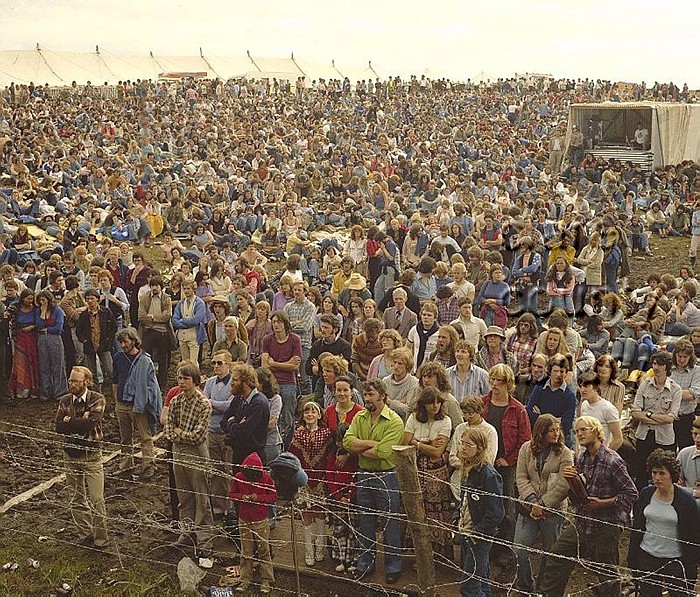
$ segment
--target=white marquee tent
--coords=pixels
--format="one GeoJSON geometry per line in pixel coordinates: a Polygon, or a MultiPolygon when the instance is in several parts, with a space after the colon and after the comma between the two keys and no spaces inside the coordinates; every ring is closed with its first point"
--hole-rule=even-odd
{"type": "MultiPolygon", "coordinates": [[[[248,55],[230,56],[211,55],[173,56],[150,53],[145,55],[115,54],[96,47],[94,52],[62,52],[36,46],[35,50],[0,50],[0,87],[5,87],[11,83],[59,86],[70,86],[74,81],[79,85],[84,85],[89,81],[95,86],[106,84],[112,85],[124,80],[156,80],[162,72],[206,72],[209,78],[218,77],[225,80],[245,76],[253,78],[275,78],[293,81],[304,75],[308,84],[321,78],[327,80],[349,78],[352,84],[359,80],[387,79],[371,65],[324,63],[296,57],[285,58],[261,57],[248,55]]],[[[430,69],[431,78],[442,78],[450,75],[441,71],[439,65],[430,69]]],[[[470,76],[465,72],[463,77],[451,77],[455,79],[465,80],[470,76]]]]}

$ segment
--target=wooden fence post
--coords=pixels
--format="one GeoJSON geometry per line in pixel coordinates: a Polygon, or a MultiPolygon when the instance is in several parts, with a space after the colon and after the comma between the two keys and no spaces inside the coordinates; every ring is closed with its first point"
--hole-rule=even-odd
{"type": "Polygon", "coordinates": [[[412,446],[393,446],[393,451],[395,455],[397,473],[405,510],[412,536],[416,556],[418,584],[422,593],[435,594],[435,563],[430,534],[423,503],[423,494],[419,482],[416,460],[417,450],[412,446]]]}

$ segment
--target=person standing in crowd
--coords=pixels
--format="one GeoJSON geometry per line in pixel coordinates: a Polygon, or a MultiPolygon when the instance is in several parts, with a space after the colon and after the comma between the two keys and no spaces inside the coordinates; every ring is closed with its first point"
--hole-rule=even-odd
{"type": "Polygon", "coordinates": [[[264,469],[258,452],[251,452],[243,461],[231,483],[228,498],[237,506],[241,543],[241,555],[240,582],[236,588],[236,592],[243,593],[249,590],[254,577],[254,566],[258,564],[261,580],[260,594],[269,594],[274,580],[274,571],[271,559],[271,551],[269,542],[270,526],[268,522],[268,511],[278,499],[275,484],[269,473],[264,469]]]}
{"type": "Polygon", "coordinates": [[[231,357],[227,351],[217,351],[212,356],[213,375],[206,380],[203,390],[203,394],[209,401],[211,405],[211,414],[207,436],[208,457],[212,465],[212,473],[210,480],[212,511],[215,519],[225,515],[231,505],[227,497],[232,473],[232,449],[226,442],[227,436],[221,428],[221,422],[224,414],[228,409],[231,403],[231,357]]]}
{"type": "Polygon", "coordinates": [[[9,386],[11,392],[15,398],[25,399],[32,394],[36,395],[40,389],[39,374],[39,364],[37,344],[37,310],[34,292],[29,289],[25,289],[20,293],[14,317],[9,323],[15,334],[13,350],[12,370],[10,375],[9,386]]]}
{"type": "Polygon", "coordinates": [[[460,405],[464,419],[464,423],[457,425],[453,433],[449,446],[449,462],[453,470],[450,480],[451,487],[454,499],[459,501],[462,477],[460,453],[461,445],[460,439],[466,427],[478,428],[483,431],[487,439],[489,455],[488,462],[493,465],[498,451],[498,432],[494,427],[483,419],[484,403],[481,397],[472,395],[464,398],[460,405]]]}
{"type": "MultiPolygon", "coordinates": [[[[113,359],[111,351],[117,329],[116,323],[111,311],[103,307],[99,301],[99,293],[96,289],[90,288],[85,291],[84,296],[86,309],[79,314],[76,324],[76,332],[78,339],[82,344],[87,366],[91,372],[93,381],[97,383],[97,362],[99,358],[101,372],[108,386],[113,376],[113,359]]],[[[95,383],[94,389],[98,389],[99,385],[95,383]]]]}
{"type": "Polygon", "coordinates": [[[638,594],[643,597],[661,595],[665,586],[670,596],[694,595],[697,574],[698,556],[697,540],[700,535],[700,515],[695,500],[677,484],[681,473],[681,466],[671,453],[662,449],[656,449],[648,457],[646,463],[647,472],[653,484],[642,488],[638,502],[634,505],[633,528],[630,538],[628,565],[641,573],[636,581],[640,590],[638,594]]]}
{"type": "Polygon", "coordinates": [[[306,362],[306,372],[311,378],[314,388],[322,372],[319,361],[319,356],[323,353],[329,353],[333,355],[341,355],[346,361],[350,362],[351,352],[351,346],[347,341],[339,336],[341,326],[338,318],[333,315],[325,314],[320,316],[320,337],[311,347],[308,360],[306,362]]]}
{"type": "Polygon", "coordinates": [[[402,444],[416,447],[419,476],[427,520],[429,525],[434,554],[451,561],[453,557],[452,537],[449,528],[452,517],[448,467],[444,456],[452,433],[452,423],[445,413],[443,407],[445,397],[434,387],[423,388],[418,396],[412,413],[406,423],[402,444]]]}
{"type": "Polygon", "coordinates": [[[236,363],[231,367],[230,388],[233,399],[221,419],[221,428],[228,437],[227,441],[232,445],[232,461],[234,465],[240,465],[248,454],[255,452],[260,456],[261,461],[265,458],[265,454],[270,416],[270,403],[267,397],[258,390],[259,382],[255,370],[252,366],[241,363],[236,363]]]}
{"type": "Polygon", "coordinates": [[[153,437],[155,422],[159,420],[162,407],[160,390],[155,373],[155,368],[151,359],[142,349],[141,339],[133,327],[121,329],[115,337],[122,350],[114,355],[113,360],[114,370],[113,393],[116,399],[115,413],[118,421],[121,440],[122,459],[119,466],[120,472],[126,472],[133,468],[133,427],[136,426],[139,435],[141,447],[141,470],[139,476],[140,481],[151,481],[156,473],[153,437]]]}
{"type": "Polygon", "coordinates": [[[83,544],[93,543],[98,549],[103,549],[109,545],[106,509],[104,495],[104,470],[102,461],[101,442],[103,437],[102,422],[107,402],[102,394],[90,390],[93,381],[91,371],[85,367],[77,366],[72,368],[68,382],[70,391],[60,397],[55,422],[56,432],[65,436],[63,447],[66,472],[66,484],[70,492],[69,501],[72,515],[78,531],[78,541],[83,544]]]}
{"type": "Polygon", "coordinates": [[[66,371],[70,370],[73,366],[83,364],[84,358],[83,347],[82,342],[77,338],[76,326],[79,316],[86,308],[81,286],[77,276],[73,275],[68,275],[65,280],[66,292],[61,300],[59,304],[65,315],[65,321],[62,336],[66,365],[66,371]]]}
{"type": "Polygon", "coordinates": [[[461,548],[461,561],[462,577],[460,581],[460,595],[490,595],[490,578],[489,557],[493,541],[504,518],[503,489],[501,477],[495,468],[490,463],[487,437],[480,428],[467,427],[461,437],[459,451],[462,473],[462,488],[458,524],[459,537],[461,548]]]}
{"type": "Polygon", "coordinates": [[[490,326],[484,335],[485,345],[477,353],[475,359],[475,363],[487,371],[497,364],[504,364],[509,366],[514,372],[518,370],[518,364],[515,355],[505,347],[505,334],[502,328],[495,326],[490,326]]]}
{"type": "Polygon", "coordinates": [[[543,580],[538,589],[545,597],[563,597],[568,580],[578,558],[582,557],[598,564],[597,573],[599,583],[593,591],[596,596],[618,594],[620,581],[618,573],[620,539],[623,525],[629,525],[632,506],[639,499],[639,494],[622,458],[603,444],[604,437],[601,423],[593,417],[579,417],[574,424],[575,433],[583,452],[575,459],[575,465],[564,469],[563,474],[570,484],[579,483],[583,486],[583,494],[573,502],[576,515],[575,522],[564,529],[548,553],[543,580]]]}
{"type": "Polygon", "coordinates": [[[297,457],[308,477],[308,481],[301,499],[303,503],[302,518],[304,529],[305,561],[308,567],[325,560],[326,536],[325,514],[322,507],[326,486],[327,462],[332,443],[330,430],[323,420],[320,406],[314,401],[310,401],[303,405],[302,417],[294,433],[289,451],[297,457]]]}
{"type": "Polygon", "coordinates": [[[297,405],[297,384],[296,377],[302,362],[302,348],[299,336],[291,332],[291,326],[286,311],[279,311],[272,314],[271,321],[273,332],[263,339],[261,360],[262,366],[271,370],[279,385],[279,389],[282,400],[282,409],[279,420],[279,426],[284,446],[288,447],[294,432],[294,421],[297,405]]]}
{"type": "Polygon", "coordinates": [[[574,393],[566,382],[566,377],[571,371],[570,360],[564,355],[556,354],[547,361],[547,369],[549,377],[535,386],[527,402],[527,412],[533,424],[541,414],[551,414],[561,419],[566,445],[570,447],[574,446],[572,429],[576,411],[577,401],[574,393]]]}
{"type": "Polygon", "coordinates": [[[291,331],[299,337],[302,351],[301,362],[299,369],[300,390],[304,395],[312,393],[311,378],[306,371],[309,358],[313,335],[313,323],[316,310],[312,302],[306,297],[309,286],[305,281],[295,281],[292,287],[293,297],[294,299],[283,308],[289,319],[291,331]]]}
{"type": "Polygon", "coordinates": [[[533,580],[528,549],[533,547],[539,533],[544,551],[549,551],[559,535],[563,524],[569,486],[563,475],[564,469],[573,466],[573,452],[566,447],[559,419],[549,414],[542,414],[536,421],[532,430],[532,439],[522,445],[518,458],[516,480],[519,495],[518,514],[513,541],[517,558],[518,568],[515,588],[524,593],[531,594],[541,585],[547,557],[541,556],[537,577],[533,580]]]}
{"type": "Polygon", "coordinates": [[[676,445],[679,450],[693,444],[691,430],[698,404],[698,397],[700,397],[700,368],[696,367],[696,358],[693,345],[689,340],[681,339],[676,344],[672,352],[673,364],[670,376],[681,388],[681,402],[678,413],[678,417],[673,423],[676,445]]]}
{"type": "Polygon", "coordinates": [[[133,266],[129,273],[127,284],[125,290],[128,291],[130,324],[137,329],[139,328],[139,292],[142,287],[147,285],[152,271],[143,254],[139,252],[135,252],[132,256],[133,266]]]}
{"type": "Polygon", "coordinates": [[[140,335],[143,339],[144,351],[150,355],[156,366],[159,385],[163,390],[167,385],[167,378],[170,365],[172,345],[174,337],[174,331],[172,323],[172,302],[164,290],[163,279],[157,275],[152,275],[148,283],[149,291],[141,294],[138,305],[139,314],[138,318],[140,335]]]}
{"type": "Polygon", "coordinates": [[[679,484],[696,499],[697,504],[700,512],[700,417],[696,417],[693,422],[691,432],[694,444],[684,448],[679,451],[677,458],[681,468],[681,476],[679,480],[679,484]]]}
{"type": "Polygon", "coordinates": [[[266,396],[269,402],[270,414],[268,422],[268,430],[265,448],[265,458],[262,460],[266,467],[282,453],[282,438],[279,430],[278,423],[282,408],[282,399],[279,390],[279,386],[276,379],[270,370],[264,367],[259,367],[256,371],[259,383],[259,388],[262,394],[266,396]]]}
{"type": "Polygon", "coordinates": [[[531,439],[531,425],[524,407],[512,394],[515,384],[513,371],[508,365],[500,364],[490,369],[489,376],[490,392],[483,396],[484,406],[483,418],[497,430],[499,440],[494,465],[502,481],[502,495],[508,499],[505,505],[507,521],[500,531],[507,540],[512,540],[515,522],[515,474],[519,451],[524,443],[531,439]]]}
{"type": "Polygon", "coordinates": [[[36,327],[38,336],[37,345],[37,354],[39,361],[41,388],[41,401],[47,401],[54,400],[68,392],[67,384],[63,343],[61,337],[65,320],[65,315],[53,293],[47,289],[37,293],[36,300],[37,309],[36,320],[36,327]]]}
{"type": "MultiPolygon", "coordinates": [[[[645,379],[641,382],[630,410],[632,418],[639,423],[635,432],[636,440],[636,458],[641,466],[655,449],[660,448],[675,452],[675,437],[673,424],[677,419],[682,399],[682,389],[670,376],[672,369],[672,355],[666,352],[658,352],[651,357],[653,376],[645,379]]],[[[636,480],[639,490],[648,484],[646,467],[640,466],[636,480]]]]}
{"type": "Polygon", "coordinates": [[[579,379],[579,389],[581,398],[580,411],[580,416],[592,416],[599,420],[603,426],[604,434],[604,443],[611,449],[617,451],[623,443],[623,438],[619,414],[613,404],[602,398],[599,392],[599,379],[596,373],[592,371],[585,371],[579,379]]]}
{"type": "Polygon", "coordinates": [[[436,304],[428,301],[421,306],[420,318],[418,322],[409,332],[406,342],[406,347],[410,349],[414,355],[414,368],[416,369],[422,365],[427,359],[429,354],[435,350],[437,343],[437,334],[439,327],[437,323],[438,310],[436,304]]]}
{"type": "Polygon", "coordinates": [[[473,363],[475,352],[474,347],[465,340],[459,340],[454,347],[454,353],[456,364],[446,369],[450,381],[451,393],[460,404],[465,397],[471,395],[482,396],[489,392],[488,372],[480,367],[473,363]]]}
{"type": "Polygon", "coordinates": [[[199,368],[195,362],[184,362],[179,365],[177,372],[178,384],[182,391],[171,399],[163,435],[173,443],[173,465],[179,504],[179,518],[181,533],[175,545],[184,546],[191,545],[194,536],[197,556],[201,558],[211,557],[213,537],[211,530],[213,526],[213,516],[209,497],[210,491],[208,480],[210,465],[207,442],[207,432],[209,428],[212,408],[210,402],[198,389],[201,379],[199,368]]]}
{"type": "Polygon", "coordinates": [[[473,316],[473,297],[461,297],[458,301],[458,305],[460,317],[450,322],[455,328],[461,330],[463,338],[477,351],[483,337],[484,338],[487,332],[487,327],[483,319],[473,316]]]}
{"type": "Polygon", "coordinates": [[[417,314],[410,310],[406,304],[408,296],[407,292],[401,287],[396,287],[391,294],[393,298],[393,306],[385,309],[382,317],[385,328],[396,330],[405,341],[410,331],[418,323],[417,314]]]}
{"type": "Polygon", "coordinates": [[[124,290],[113,282],[113,276],[108,269],[103,269],[98,274],[98,281],[101,300],[105,308],[109,308],[112,312],[119,331],[126,325],[126,315],[129,310],[129,303],[124,290]]]}
{"type": "Polygon", "coordinates": [[[387,584],[395,584],[400,579],[402,569],[400,525],[397,517],[400,501],[398,481],[392,447],[401,443],[404,427],[401,417],[387,406],[387,392],[383,382],[377,378],[363,382],[365,409],[354,417],[343,440],[343,447],[350,452],[359,456],[359,469],[356,474],[357,502],[361,509],[359,527],[360,554],[353,578],[358,581],[368,577],[374,572],[376,563],[376,534],[378,527],[378,512],[384,512],[386,516],[383,530],[385,551],[385,570],[387,584]]]}
{"type": "Polygon", "coordinates": [[[183,298],[175,307],[172,319],[172,323],[176,333],[182,361],[191,361],[198,362],[200,347],[207,339],[205,326],[207,307],[203,300],[195,295],[195,282],[187,280],[182,284],[183,298]]]}
{"type": "Polygon", "coordinates": [[[352,367],[353,371],[360,381],[364,381],[367,377],[370,366],[374,358],[382,354],[382,344],[379,337],[382,327],[381,321],[376,318],[372,317],[365,320],[362,333],[354,337],[352,344],[351,357],[352,367]]]}

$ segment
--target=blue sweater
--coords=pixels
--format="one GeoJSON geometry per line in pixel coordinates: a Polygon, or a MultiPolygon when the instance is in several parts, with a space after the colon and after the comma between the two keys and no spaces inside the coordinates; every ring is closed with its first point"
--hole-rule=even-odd
{"type": "Polygon", "coordinates": [[[564,391],[560,388],[553,391],[549,385],[549,378],[535,385],[529,398],[526,408],[528,415],[533,426],[540,414],[550,414],[561,419],[567,446],[571,447],[572,433],[573,424],[577,402],[574,392],[568,386],[564,386],[564,391]],[[533,410],[536,405],[539,409],[539,414],[533,410]]]}

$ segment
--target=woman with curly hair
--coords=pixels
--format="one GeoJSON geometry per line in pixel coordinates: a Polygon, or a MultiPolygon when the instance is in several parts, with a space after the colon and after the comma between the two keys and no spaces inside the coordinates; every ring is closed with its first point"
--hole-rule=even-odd
{"type": "Polygon", "coordinates": [[[604,295],[602,300],[604,309],[602,313],[605,328],[610,334],[610,338],[614,341],[622,331],[624,327],[625,312],[623,308],[622,298],[615,293],[608,293],[604,295]]]}
{"type": "Polygon", "coordinates": [[[451,497],[446,451],[452,431],[452,423],[443,410],[445,396],[435,386],[422,389],[414,406],[413,412],[408,418],[403,437],[402,444],[417,447],[417,464],[424,505],[434,551],[441,556],[451,560],[453,555],[450,525],[452,516],[451,497]]]}

